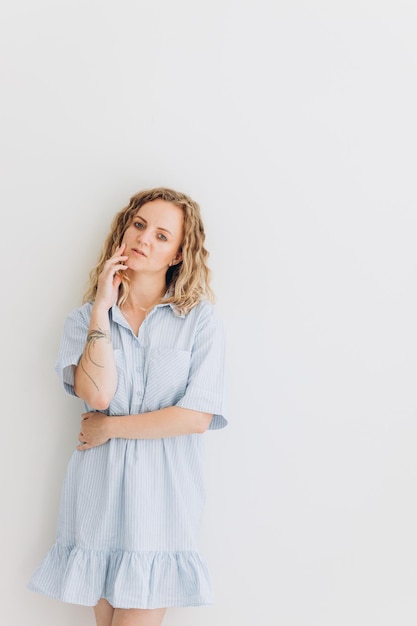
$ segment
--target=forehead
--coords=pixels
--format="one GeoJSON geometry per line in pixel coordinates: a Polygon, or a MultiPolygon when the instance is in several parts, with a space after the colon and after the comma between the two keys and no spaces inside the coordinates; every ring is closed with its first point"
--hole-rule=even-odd
{"type": "Polygon", "coordinates": [[[184,225],[184,210],[171,202],[159,199],[149,202],[148,202],[143,205],[133,213],[133,218],[137,216],[141,217],[149,225],[155,228],[159,228],[168,230],[173,234],[182,234],[184,225]]]}

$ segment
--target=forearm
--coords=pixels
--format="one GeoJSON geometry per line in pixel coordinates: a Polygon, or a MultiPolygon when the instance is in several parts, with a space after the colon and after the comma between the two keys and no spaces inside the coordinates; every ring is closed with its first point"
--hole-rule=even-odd
{"type": "Polygon", "coordinates": [[[114,416],[107,418],[107,424],[109,431],[109,438],[143,439],[166,438],[196,433],[203,433],[208,427],[212,418],[212,414],[205,413],[173,406],[166,408],[141,414],[114,416]]]}
{"type": "Polygon", "coordinates": [[[93,307],[85,348],[74,375],[74,387],[75,393],[92,407],[99,410],[106,409],[114,395],[117,385],[117,373],[111,340],[109,319],[107,310],[93,307]]]}

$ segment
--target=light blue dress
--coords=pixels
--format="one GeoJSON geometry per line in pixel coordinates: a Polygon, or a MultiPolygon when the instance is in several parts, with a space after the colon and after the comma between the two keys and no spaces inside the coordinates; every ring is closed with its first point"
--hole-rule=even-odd
{"type": "MultiPolygon", "coordinates": [[[[56,538],[56,542],[35,571],[29,583],[30,590],[70,603],[93,606],[103,597],[117,608],[153,608],[206,605],[213,601],[208,569],[198,550],[198,542],[204,503],[203,457],[203,434],[193,434],[169,438],[144,440],[113,439],[101,446],[85,451],[75,450],[70,460],[63,486],[56,538]]],[[[174,305],[162,304],[150,311],[136,337],[116,304],[109,312],[112,340],[118,372],[118,388],[106,414],[111,415],[138,414],[174,405],[214,414],[209,429],[219,429],[227,424],[224,414],[224,368],[225,346],[223,326],[212,304],[202,301],[186,315],[180,315],[174,305]]],[[[70,313],[65,323],[56,369],[67,392],[74,395],[72,365],[77,365],[84,348],[92,305],[88,303],[70,313]]]]}

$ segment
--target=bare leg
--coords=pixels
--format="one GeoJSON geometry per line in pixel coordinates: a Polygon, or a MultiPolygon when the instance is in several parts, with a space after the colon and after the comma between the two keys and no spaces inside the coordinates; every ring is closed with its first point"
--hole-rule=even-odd
{"type": "Polygon", "coordinates": [[[111,622],[111,626],[160,626],[165,615],[166,609],[162,608],[163,609],[155,609],[151,610],[141,609],[114,609],[113,621],[111,622]]]}
{"type": "Polygon", "coordinates": [[[114,608],[103,598],[101,598],[98,603],[94,608],[95,617],[97,626],[112,626],[112,621],[114,612],[114,608]]]}

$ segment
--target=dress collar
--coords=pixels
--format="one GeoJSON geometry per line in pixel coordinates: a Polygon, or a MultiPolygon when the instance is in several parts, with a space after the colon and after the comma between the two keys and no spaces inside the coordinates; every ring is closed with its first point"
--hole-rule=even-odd
{"type": "MultiPolygon", "coordinates": [[[[119,324],[124,327],[129,328],[130,327],[126,319],[122,313],[118,305],[114,304],[111,309],[111,316],[113,321],[119,324]]],[[[151,313],[157,309],[165,307],[170,307],[174,315],[180,318],[185,318],[185,314],[180,312],[177,306],[173,303],[167,303],[161,302],[152,309],[151,313]]]]}

